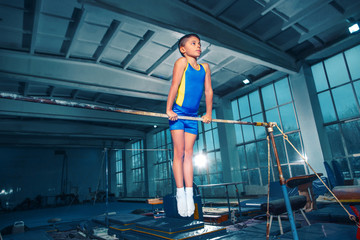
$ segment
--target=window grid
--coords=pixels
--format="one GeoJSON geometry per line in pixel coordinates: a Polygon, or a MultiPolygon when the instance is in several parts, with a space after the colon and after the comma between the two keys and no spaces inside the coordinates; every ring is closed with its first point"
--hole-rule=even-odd
{"type": "MultiPolygon", "coordinates": [[[[199,129],[198,138],[194,145],[194,155],[193,159],[194,173],[194,179],[195,183],[200,185],[207,184],[214,184],[223,182],[223,178],[222,163],[221,159],[219,139],[218,132],[218,127],[216,122],[212,122],[208,124],[202,122],[198,122],[199,129]],[[207,157],[207,163],[205,168],[198,167],[196,161],[196,156],[201,153],[207,157]]],[[[212,118],[216,120],[216,112],[214,108],[212,111],[212,118]]]]}
{"type": "Polygon", "coordinates": [[[156,160],[154,164],[155,171],[155,175],[156,195],[161,196],[171,193],[172,181],[172,171],[171,167],[172,155],[172,143],[170,130],[168,129],[156,133],[153,135],[154,139],[154,148],[159,150],[155,152],[156,156],[156,160]]]}
{"type": "Polygon", "coordinates": [[[116,172],[116,184],[120,192],[124,191],[124,181],[123,176],[124,178],[123,165],[123,150],[116,150],[115,154],[116,172]]]}
{"type": "Polygon", "coordinates": [[[359,140],[355,137],[360,135],[360,106],[359,102],[360,98],[360,73],[357,66],[360,58],[360,44],[313,65],[311,67],[324,122],[323,123],[326,130],[328,139],[331,147],[332,161],[337,161],[340,165],[345,178],[350,179],[356,177],[360,177],[360,166],[358,163],[360,153],[359,140]],[[323,97],[326,94],[330,95],[331,103],[327,103],[323,97]],[[342,79],[339,75],[343,76],[342,79]]]}
{"type": "MultiPolygon", "coordinates": [[[[337,89],[341,88],[349,84],[350,84],[352,89],[352,93],[357,96],[356,91],[354,85],[357,81],[355,81],[360,79],[351,80],[351,76],[349,70],[348,65],[346,64],[347,75],[349,76],[350,82],[346,82],[330,87],[328,86],[331,86],[326,68],[324,64],[324,61],[320,63],[322,67],[325,74],[325,76],[328,88],[317,91],[317,95],[329,92],[330,94],[332,105],[332,106],[336,106],[333,94],[332,92],[337,89]]],[[[357,119],[358,117],[341,118],[336,107],[334,107],[335,117],[336,115],[336,120],[328,122],[325,122],[325,126],[334,124],[339,122],[357,119]]],[[[357,97],[355,102],[358,110],[359,111],[360,111],[360,107],[359,100],[357,97]]],[[[346,59],[344,52],[343,51],[342,55],[345,59],[345,63],[347,63],[346,59]]]]}
{"type": "Polygon", "coordinates": [[[144,176],[145,170],[144,165],[144,161],[143,140],[141,140],[134,143],[132,143],[132,149],[131,153],[132,165],[132,177],[133,183],[140,185],[140,184],[144,183],[145,179],[144,176]]]}
{"type": "MultiPolygon", "coordinates": [[[[296,143],[297,149],[304,154],[304,149],[301,136],[289,82],[287,77],[271,83],[232,101],[233,116],[234,120],[258,122],[277,122],[286,135],[291,136],[296,143]],[[242,115],[241,112],[247,111],[243,109],[249,108],[249,115],[242,115]],[[249,104],[239,103],[243,100],[249,104]]],[[[232,170],[234,176],[240,171],[243,181],[247,181],[249,185],[267,185],[267,171],[268,151],[266,138],[267,134],[265,128],[243,125],[239,126],[235,124],[236,130],[237,147],[240,163],[239,169],[232,170]]],[[[307,173],[307,169],[300,157],[294,154],[294,150],[286,142],[277,128],[274,128],[274,135],[281,164],[285,178],[307,173]]],[[[272,158],[271,171],[273,181],[278,178],[277,166],[272,149],[271,147],[272,158]]]]}

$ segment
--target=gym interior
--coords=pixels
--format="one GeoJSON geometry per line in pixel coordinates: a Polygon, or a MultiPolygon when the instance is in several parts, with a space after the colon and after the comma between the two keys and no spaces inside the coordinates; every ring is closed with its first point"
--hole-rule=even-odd
{"type": "Polygon", "coordinates": [[[234,0],[218,1],[210,0],[0,0],[0,239],[8,240],[79,239],[250,239],[360,239],[358,203],[360,199],[360,57],[360,2],[356,0],[234,0]],[[175,61],[181,57],[177,41],[188,32],[200,35],[202,53],[196,61],[210,65],[213,94],[212,123],[204,124],[200,119],[206,110],[205,97],[200,102],[197,137],[194,147],[193,162],[195,211],[193,216],[184,218],[177,214],[174,193],[176,187],[172,171],[173,147],[169,124],[165,111],[175,61]]]}

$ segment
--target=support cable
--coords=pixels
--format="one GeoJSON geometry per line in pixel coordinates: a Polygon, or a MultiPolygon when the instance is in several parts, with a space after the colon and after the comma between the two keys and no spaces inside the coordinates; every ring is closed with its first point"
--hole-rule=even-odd
{"type": "Polygon", "coordinates": [[[335,199],[341,206],[348,215],[350,220],[354,221],[356,224],[358,228],[360,228],[360,224],[356,219],[356,217],[349,212],[344,206],[341,202],[321,178],[319,175],[312,167],[308,162],[306,158],[302,155],[290,141],[287,135],[281,130],[277,124],[276,125],[277,129],[278,129],[283,136],[283,137],[291,146],[304,161],[307,165],[314,173],[317,177],[327,189],[335,199]]]}
{"type": "Polygon", "coordinates": [[[266,215],[267,219],[266,230],[266,239],[269,240],[270,230],[270,226],[269,219],[270,215],[269,211],[270,199],[270,165],[270,158],[271,160],[270,153],[270,140],[268,135],[267,137],[268,155],[268,182],[267,199],[267,210],[266,215]]]}

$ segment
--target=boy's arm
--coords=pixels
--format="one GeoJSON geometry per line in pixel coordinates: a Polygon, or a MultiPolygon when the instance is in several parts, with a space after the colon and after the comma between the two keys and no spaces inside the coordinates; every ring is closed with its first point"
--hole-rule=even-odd
{"type": "Polygon", "coordinates": [[[203,122],[208,123],[210,123],[212,119],[212,114],[213,96],[213,91],[211,83],[211,73],[209,65],[206,63],[205,62],[204,66],[206,70],[205,83],[204,88],[205,86],[205,92],[206,110],[206,114],[203,118],[203,122]]]}
{"type": "Polygon", "coordinates": [[[182,76],[186,67],[187,61],[185,57],[182,57],[177,60],[174,65],[172,81],[168,96],[166,110],[166,114],[168,115],[169,119],[173,121],[177,120],[177,114],[172,111],[173,104],[177,93],[178,88],[180,84],[182,76]]]}

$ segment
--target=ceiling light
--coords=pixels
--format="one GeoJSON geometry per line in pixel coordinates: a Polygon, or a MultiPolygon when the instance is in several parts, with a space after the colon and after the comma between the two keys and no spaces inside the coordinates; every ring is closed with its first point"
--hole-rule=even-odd
{"type": "Polygon", "coordinates": [[[357,23],[355,23],[351,25],[348,29],[351,34],[356,32],[359,31],[360,27],[359,29],[359,24],[357,23]]]}
{"type": "Polygon", "coordinates": [[[246,78],[246,79],[243,80],[244,85],[245,84],[249,84],[250,82],[250,80],[246,78]]]}
{"type": "Polygon", "coordinates": [[[152,126],[155,128],[157,128],[157,125],[152,126]]]}

